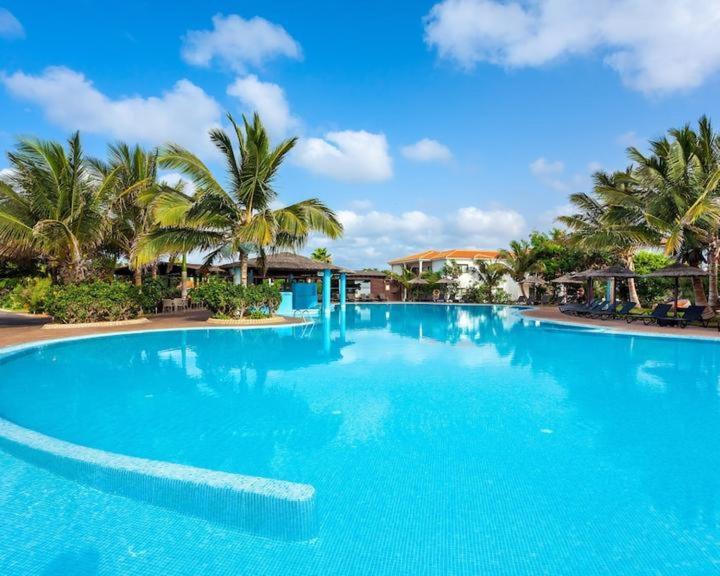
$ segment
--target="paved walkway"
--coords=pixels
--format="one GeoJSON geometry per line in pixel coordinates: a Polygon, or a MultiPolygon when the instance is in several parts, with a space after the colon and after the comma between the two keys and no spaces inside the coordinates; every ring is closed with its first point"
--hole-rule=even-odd
{"type": "Polygon", "coordinates": [[[668,334],[678,336],[700,336],[720,340],[720,334],[716,326],[705,328],[698,326],[690,326],[683,329],[676,327],[645,326],[639,320],[629,324],[624,320],[605,320],[576,317],[561,313],[556,306],[535,307],[522,313],[527,317],[557,321],[582,325],[590,325],[620,331],[654,334],[668,334]]]}
{"type": "MultiPolygon", "coordinates": [[[[44,317],[0,312],[0,348],[27,342],[62,338],[94,334],[179,328],[186,328],[211,327],[205,322],[209,316],[209,311],[191,311],[182,313],[151,316],[148,323],[124,326],[97,328],[74,328],[46,330],[42,328],[42,324],[47,323],[48,319],[44,317]]],[[[301,323],[301,319],[292,319],[293,322],[301,323]]]]}

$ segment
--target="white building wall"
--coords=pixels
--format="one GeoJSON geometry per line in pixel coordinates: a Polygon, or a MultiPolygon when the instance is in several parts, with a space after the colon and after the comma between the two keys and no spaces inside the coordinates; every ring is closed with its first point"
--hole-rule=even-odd
{"type": "MultiPolygon", "coordinates": [[[[474,266],[474,261],[470,259],[454,259],[455,263],[460,266],[464,267],[467,271],[462,273],[458,279],[458,288],[461,290],[467,290],[479,281],[477,277],[473,272],[474,266]]],[[[507,275],[500,287],[513,298],[511,299],[516,299],[522,294],[518,284],[507,275]]],[[[441,273],[446,264],[450,264],[450,260],[434,260],[432,261],[423,261],[422,266],[423,272],[431,271],[441,273]]],[[[394,264],[390,266],[393,273],[400,274],[404,271],[404,264],[394,264]]]]}

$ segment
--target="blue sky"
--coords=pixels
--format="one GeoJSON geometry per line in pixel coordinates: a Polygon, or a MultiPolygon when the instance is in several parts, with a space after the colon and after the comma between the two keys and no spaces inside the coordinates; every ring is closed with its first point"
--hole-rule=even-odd
{"type": "Polygon", "coordinates": [[[7,165],[4,156],[19,134],[61,139],[79,127],[89,152],[101,156],[107,142],[122,139],[154,146],[173,139],[196,151],[221,172],[205,135],[207,128],[224,122],[224,111],[238,115],[258,108],[277,138],[297,134],[301,141],[277,184],[284,202],[317,195],[339,212],[348,232],[341,242],[313,239],[307,249],[326,244],[339,262],[349,266],[382,266],[389,258],[428,248],[495,248],[534,229],[549,229],[554,216],[566,210],[568,193],[587,190],[591,171],[625,167],[625,147],[659,135],[668,127],[694,121],[703,113],[715,116],[718,99],[720,56],[720,7],[713,0],[598,0],[591,4],[570,0],[539,0],[511,3],[488,0],[317,2],[92,2],[85,0],[62,5],[13,1],[0,4],[0,170],[7,165]]]}

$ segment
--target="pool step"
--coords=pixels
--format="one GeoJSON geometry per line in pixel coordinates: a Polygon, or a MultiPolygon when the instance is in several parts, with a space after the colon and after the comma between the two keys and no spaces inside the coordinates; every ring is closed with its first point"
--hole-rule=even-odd
{"type": "Polygon", "coordinates": [[[310,485],[216,471],[183,465],[121,455],[82,446],[56,439],[22,427],[0,418],[0,448],[25,461],[77,482],[106,492],[131,498],[269,538],[292,541],[309,540],[316,536],[317,526],[315,504],[315,488],[310,485]]]}

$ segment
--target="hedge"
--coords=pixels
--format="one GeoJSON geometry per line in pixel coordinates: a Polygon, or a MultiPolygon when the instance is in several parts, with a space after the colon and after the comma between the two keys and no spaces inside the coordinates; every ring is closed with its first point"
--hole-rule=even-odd
{"type": "Polygon", "coordinates": [[[89,283],[55,286],[50,289],[45,299],[44,311],[53,317],[54,321],[60,323],[72,324],[90,322],[128,320],[140,317],[142,313],[142,308],[138,296],[138,290],[128,282],[113,282],[109,283],[97,281],[89,283]]]}
{"type": "Polygon", "coordinates": [[[279,287],[267,284],[243,286],[234,284],[221,279],[211,278],[191,290],[190,296],[194,300],[203,301],[216,317],[233,318],[243,318],[248,312],[255,317],[273,315],[277,310],[281,302],[281,295],[279,287]]]}

